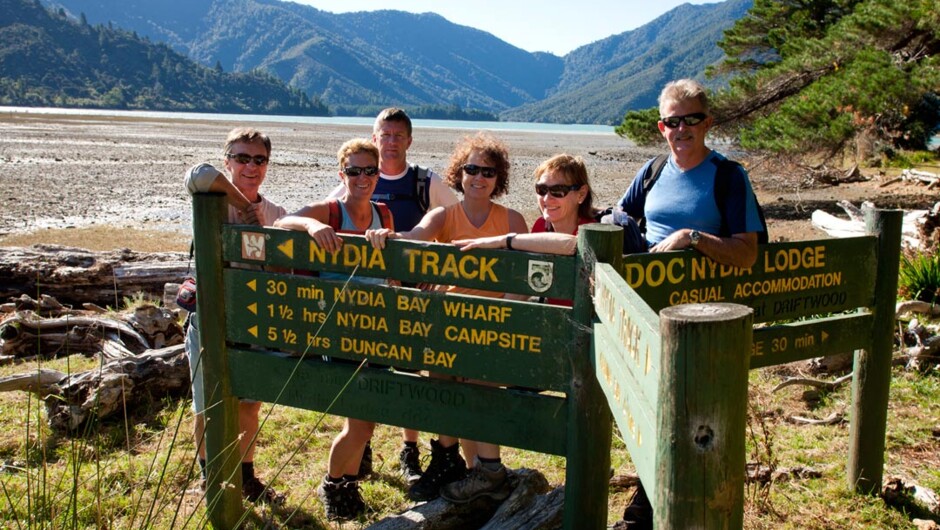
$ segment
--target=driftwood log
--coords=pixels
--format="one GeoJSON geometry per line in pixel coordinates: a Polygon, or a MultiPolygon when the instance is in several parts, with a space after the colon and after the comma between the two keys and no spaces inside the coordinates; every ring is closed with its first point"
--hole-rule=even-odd
{"type": "Polygon", "coordinates": [[[26,391],[34,393],[44,399],[50,425],[55,431],[63,433],[75,433],[92,420],[103,420],[113,417],[124,417],[125,411],[129,414],[155,400],[161,400],[167,397],[180,398],[186,396],[190,389],[188,361],[182,344],[156,350],[148,350],[141,354],[108,362],[95,369],[71,375],[54,370],[44,369],[0,379],[0,391],[26,391]]]}
{"type": "Polygon", "coordinates": [[[560,528],[564,495],[563,486],[552,490],[544,476],[539,471],[522,468],[511,472],[510,479],[514,489],[510,497],[500,504],[488,498],[482,498],[467,504],[457,505],[441,499],[422,504],[403,513],[385,518],[370,526],[370,530],[491,530],[506,529],[531,530],[544,530],[560,528]]]}
{"type": "Polygon", "coordinates": [[[37,293],[53,296],[63,303],[78,307],[85,302],[106,306],[117,306],[124,297],[131,297],[140,291],[160,298],[166,282],[179,282],[186,274],[189,267],[188,254],[178,252],[156,253],[141,253],[127,249],[104,252],[95,252],[77,248],[52,245],[35,245],[27,248],[15,247],[0,247],[0,300],[25,294],[36,297],[37,293]]]}
{"type": "Polygon", "coordinates": [[[100,354],[106,359],[116,359],[134,355],[148,350],[182,343],[184,339],[182,328],[173,313],[150,304],[143,304],[125,313],[102,313],[95,311],[63,309],[54,299],[45,296],[39,303],[24,295],[12,304],[26,309],[14,311],[0,322],[0,363],[31,359],[36,357],[49,358],[74,354],[100,354]],[[45,315],[36,313],[32,308],[40,308],[45,315]]]}

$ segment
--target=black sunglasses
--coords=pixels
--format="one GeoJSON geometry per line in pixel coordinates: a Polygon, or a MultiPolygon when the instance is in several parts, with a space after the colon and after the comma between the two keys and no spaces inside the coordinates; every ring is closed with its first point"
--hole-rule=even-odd
{"type": "Polygon", "coordinates": [[[462,166],[463,171],[471,176],[475,176],[482,172],[483,178],[492,178],[496,177],[497,173],[497,168],[494,167],[480,166],[473,164],[467,164],[462,166]]]}
{"type": "Polygon", "coordinates": [[[378,167],[374,166],[359,167],[353,166],[346,166],[343,171],[346,176],[351,177],[357,177],[363,174],[369,177],[373,177],[379,173],[378,167]]]}
{"type": "Polygon", "coordinates": [[[679,127],[680,123],[685,123],[685,125],[690,127],[699,124],[707,118],[707,114],[701,112],[680,116],[673,116],[661,118],[661,122],[668,128],[675,128],[679,127]]]}
{"type": "Polygon", "coordinates": [[[246,165],[252,162],[259,166],[265,166],[269,161],[269,157],[262,155],[251,155],[243,153],[227,153],[226,156],[229,159],[233,159],[240,164],[246,165]]]}
{"type": "Polygon", "coordinates": [[[556,198],[563,198],[568,195],[569,192],[578,190],[583,186],[578,184],[574,185],[553,185],[537,184],[534,189],[539,196],[545,196],[547,193],[556,198]]]}

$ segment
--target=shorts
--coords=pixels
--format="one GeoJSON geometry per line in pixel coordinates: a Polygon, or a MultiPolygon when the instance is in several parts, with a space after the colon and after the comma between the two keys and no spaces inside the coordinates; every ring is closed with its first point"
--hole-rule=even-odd
{"type": "MultiPolygon", "coordinates": [[[[190,372],[192,386],[193,404],[193,411],[196,413],[203,413],[206,407],[205,400],[205,391],[203,377],[203,371],[201,361],[201,353],[200,340],[198,330],[198,317],[196,313],[191,313],[188,320],[189,324],[187,327],[185,341],[185,349],[189,358],[190,372]]],[[[242,402],[249,403],[256,402],[253,400],[241,400],[242,402]]]]}

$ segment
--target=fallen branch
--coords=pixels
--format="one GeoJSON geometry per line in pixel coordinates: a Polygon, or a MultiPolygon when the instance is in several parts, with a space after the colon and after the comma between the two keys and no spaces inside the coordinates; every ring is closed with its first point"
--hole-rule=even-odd
{"type": "Polygon", "coordinates": [[[800,385],[809,386],[827,391],[833,391],[852,378],[851,373],[831,381],[827,381],[815,379],[793,377],[786,380],[777,385],[771,392],[774,393],[789,386],[800,385]]]}
{"type": "Polygon", "coordinates": [[[40,292],[54,297],[63,303],[78,306],[86,301],[101,305],[116,305],[123,297],[132,297],[139,292],[149,293],[155,297],[162,295],[165,283],[180,281],[189,269],[188,255],[184,253],[139,253],[127,249],[105,252],[95,252],[77,248],[52,245],[34,245],[28,248],[0,247],[0,299],[40,292]]]}
{"type": "Polygon", "coordinates": [[[932,316],[940,315],[940,305],[930,303],[917,300],[909,300],[896,303],[896,318],[900,318],[910,313],[915,313],[926,314],[932,316]]]}
{"type": "Polygon", "coordinates": [[[788,422],[796,424],[819,425],[832,425],[844,422],[844,414],[836,412],[834,412],[824,419],[809,418],[793,415],[789,416],[786,418],[788,422]]]}

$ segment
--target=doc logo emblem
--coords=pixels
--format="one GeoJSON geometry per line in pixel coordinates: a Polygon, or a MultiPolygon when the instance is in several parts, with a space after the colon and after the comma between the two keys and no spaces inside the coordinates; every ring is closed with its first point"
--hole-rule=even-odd
{"type": "Polygon", "coordinates": [[[265,261],[265,235],[261,233],[241,232],[242,240],[241,251],[242,259],[265,261]]]}
{"type": "Polygon", "coordinates": [[[527,283],[532,290],[539,293],[547,291],[552,285],[554,280],[553,275],[553,263],[544,261],[530,260],[528,264],[527,283]]]}

